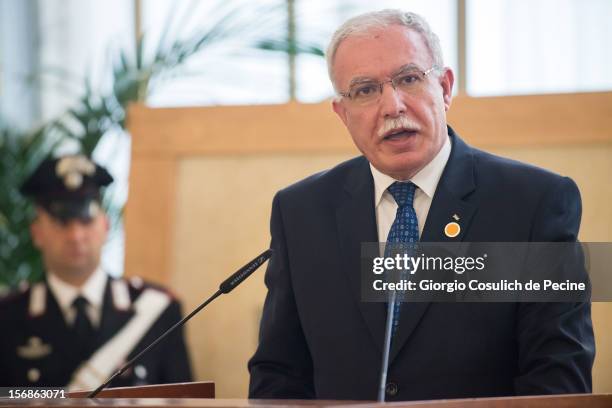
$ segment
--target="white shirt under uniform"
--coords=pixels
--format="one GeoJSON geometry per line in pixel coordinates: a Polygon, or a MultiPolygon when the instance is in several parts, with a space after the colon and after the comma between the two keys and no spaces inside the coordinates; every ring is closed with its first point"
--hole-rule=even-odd
{"type": "Polygon", "coordinates": [[[88,303],[86,311],[92,325],[95,328],[99,327],[102,312],[104,293],[108,278],[107,275],[99,266],[80,289],[63,281],[51,272],[47,274],[47,282],[50,289],[57,301],[66,322],[70,327],[73,324],[76,317],[76,311],[73,305],[74,300],[79,296],[84,297],[88,303]]]}

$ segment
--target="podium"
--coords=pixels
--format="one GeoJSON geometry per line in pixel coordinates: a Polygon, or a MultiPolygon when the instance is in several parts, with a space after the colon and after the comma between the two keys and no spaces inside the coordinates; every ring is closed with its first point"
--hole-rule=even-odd
{"type": "Polygon", "coordinates": [[[345,408],[462,408],[520,408],[524,407],[535,408],[568,408],[572,407],[589,408],[612,408],[612,394],[582,394],[506,397],[395,402],[381,403],[373,401],[311,400],[260,400],[238,399],[215,399],[215,390],[214,381],[199,382],[115,388],[105,389],[94,399],[86,399],[87,391],[69,393],[65,399],[30,400],[26,399],[0,399],[0,407],[15,408],[35,407],[100,408],[258,408],[270,407],[275,408],[303,407],[308,408],[322,407],[345,408]]]}
{"type": "MultiPolygon", "coordinates": [[[[36,402],[37,407],[51,407],[64,406],[72,408],[81,407],[97,407],[104,408],[129,407],[164,408],[168,407],[179,408],[262,408],[266,407],[279,408],[301,407],[306,408],[324,407],[343,408],[381,408],[385,407],[394,408],[556,408],[612,408],[612,394],[574,394],[566,395],[515,397],[460,399],[446,400],[412,401],[381,403],[370,401],[312,400],[260,400],[238,399],[166,399],[156,399],[152,398],[138,399],[104,398],[91,400],[75,399],[53,400],[46,404],[40,400],[36,402]]],[[[12,406],[22,408],[30,405],[20,403],[12,406]]]]}
{"type": "Polygon", "coordinates": [[[80,408],[115,408],[119,407],[132,408],[260,408],[268,407],[277,408],[301,407],[306,408],[324,407],[343,408],[483,408],[521,408],[525,407],[534,408],[568,408],[572,407],[589,408],[607,408],[612,407],[612,394],[598,394],[596,395],[580,395],[521,397],[489,398],[425,401],[396,402],[381,404],[374,402],[345,401],[301,400],[259,400],[237,399],[185,399],[150,398],[136,399],[114,398],[84,399],[24,400],[14,399],[0,400],[0,407],[12,407],[16,408],[35,407],[42,408],[46,407],[55,408],[59,407],[80,408]]]}
{"type": "MultiPolygon", "coordinates": [[[[196,398],[206,399],[215,397],[215,389],[214,382],[210,381],[203,381],[201,382],[195,382],[138,386],[126,387],[108,388],[101,391],[95,399],[102,398],[196,398]]],[[[79,391],[68,393],[68,398],[75,399],[82,399],[86,398],[90,391],[79,391]]]]}
{"type": "Polygon", "coordinates": [[[30,406],[45,407],[96,407],[103,408],[126,407],[160,408],[171,407],[202,408],[228,408],[299,407],[370,408],[439,408],[520,408],[524,407],[537,408],[568,408],[572,407],[589,408],[612,408],[612,394],[580,394],[510,397],[457,399],[424,401],[408,401],[380,403],[374,401],[306,400],[260,400],[238,399],[214,399],[214,382],[201,382],[199,383],[171,384],[163,386],[152,386],[117,388],[106,390],[103,398],[85,399],[81,393],[70,393],[68,399],[40,400],[0,400],[0,407],[17,407],[21,408],[30,406]],[[162,398],[152,396],[160,396],[162,392],[167,392],[162,398]]]}

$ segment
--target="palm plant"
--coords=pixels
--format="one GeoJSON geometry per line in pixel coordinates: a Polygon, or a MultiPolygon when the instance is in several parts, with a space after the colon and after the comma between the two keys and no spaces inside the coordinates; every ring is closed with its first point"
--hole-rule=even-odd
{"type": "Polygon", "coordinates": [[[30,134],[23,134],[9,127],[4,120],[0,120],[0,187],[0,243],[0,287],[14,287],[22,280],[37,280],[41,278],[42,272],[40,255],[33,245],[29,233],[29,226],[34,213],[33,205],[19,193],[19,186],[44,158],[48,156],[60,141],[46,135],[47,128],[40,128],[30,134]]]}
{"type": "MultiPolygon", "coordinates": [[[[47,125],[27,136],[20,135],[6,127],[0,127],[0,181],[3,187],[0,198],[0,286],[13,287],[23,280],[36,281],[42,277],[41,259],[31,243],[28,228],[33,211],[32,205],[19,194],[18,188],[28,174],[59,145],[68,140],[76,141],[82,153],[91,156],[102,138],[110,131],[115,131],[128,137],[125,127],[126,113],[130,103],[144,103],[159,87],[184,73],[182,69],[189,60],[206,50],[222,45],[227,53],[250,48],[285,53],[289,56],[301,53],[323,55],[321,48],[311,44],[306,45],[300,44],[291,37],[280,40],[273,39],[287,18],[281,5],[264,7],[230,1],[219,2],[217,7],[211,9],[214,15],[209,16],[208,22],[187,36],[179,35],[172,27],[185,27],[185,21],[200,2],[192,0],[181,17],[171,14],[156,44],[151,44],[152,40],[146,33],[138,38],[133,48],[116,50],[108,65],[106,81],[106,87],[94,84],[91,79],[85,80],[83,93],[74,107],[47,125]],[[255,11],[258,17],[253,19],[255,11]]],[[[123,204],[112,199],[113,189],[109,187],[103,199],[115,228],[120,224],[123,204]]]]}
{"type": "Polygon", "coordinates": [[[265,38],[271,27],[277,26],[282,18],[278,7],[270,7],[260,8],[257,14],[263,17],[252,19],[252,8],[236,2],[219,2],[209,23],[189,35],[182,37],[171,28],[175,26],[181,27],[193,8],[198,5],[199,1],[192,1],[181,19],[173,15],[168,19],[160,37],[155,45],[151,45],[152,40],[147,33],[138,37],[134,48],[117,50],[109,65],[109,90],[105,91],[101,90],[102,86],[95,87],[90,81],[86,81],[83,94],[75,108],[69,110],[54,123],[50,131],[61,132],[64,136],[79,140],[83,154],[92,154],[101,138],[111,129],[125,130],[126,109],[130,103],[144,103],[163,84],[183,74],[181,70],[192,57],[216,46],[222,44],[227,48],[226,54],[232,51],[232,44],[235,49],[247,47],[266,49],[258,44],[266,42],[265,38]]]}
{"type": "Polygon", "coordinates": [[[198,0],[192,0],[185,9],[182,16],[170,15],[156,44],[152,45],[153,39],[146,33],[138,38],[134,48],[118,50],[109,67],[111,87],[109,92],[102,92],[87,80],[85,90],[76,108],[71,109],[56,122],[54,130],[62,132],[66,137],[79,139],[84,154],[92,154],[102,136],[112,129],[125,130],[126,109],[130,103],[145,103],[160,87],[173,79],[186,74],[183,69],[192,57],[223,44],[225,54],[248,49],[254,49],[284,53],[291,59],[300,54],[308,54],[323,57],[323,48],[314,42],[298,41],[291,29],[284,35],[285,28],[292,26],[293,15],[287,11],[283,4],[265,6],[233,1],[219,1],[216,7],[211,8],[213,15],[209,16],[208,23],[184,37],[173,31],[173,27],[183,27],[195,7],[201,4],[198,0]]]}

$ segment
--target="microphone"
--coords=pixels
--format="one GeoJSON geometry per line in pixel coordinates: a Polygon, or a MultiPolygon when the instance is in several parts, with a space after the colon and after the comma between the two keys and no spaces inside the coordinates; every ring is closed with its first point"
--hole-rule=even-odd
{"type": "Polygon", "coordinates": [[[93,398],[101,391],[105,388],[117,377],[134,365],[139,358],[146,353],[169,335],[182,326],[196,314],[220,295],[229,293],[245,280],[257,269],[271,257],[273,252],[270,248],[262,253],[241,268],[220,284],[219,289],[210,297],[185,317],[171,327],[148,346],[126,363],[105,382],[96,389],[86,396],[89,398],[93,398]]]}

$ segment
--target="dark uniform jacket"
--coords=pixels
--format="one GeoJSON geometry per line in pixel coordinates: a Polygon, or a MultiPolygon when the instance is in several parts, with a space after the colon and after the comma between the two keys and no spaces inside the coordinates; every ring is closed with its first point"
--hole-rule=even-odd
{"type": "MultiPolygon", "coordinates": [[[[71,328],[67,325],[57,302],[45,282],[31,286],[20,294],[12,295],[0,302],[0,319],[2,330],[0,337],[0,387],[18,387],[66,386],[71,380],[72,375],[82,362],[74,352],[78,347],[71,328]],[[31,294],[35,285],[43,285],[45,302],[41,312],[34,316],[30,315],[31,294]]],[[[184,382],[192,380],[190,364],[182,330],[164,340],[142,358],[133,369],[128,370],[111,384],[112,387],[149,384],[184,382]]],[[[146,289],[162,291],[137,279],[123,280],[130,298],[130,303],[121,310],[116,307],[110,282],[117,281],[109,277],[105,290],[100,325],[95,334],[95,343],[92,347],[92,352],[110,340],[135,315],[134,304],[146,289]]],[[[175,323],[181,319],[180,304],[171,297],[169,304],[130,353],[128,358],[131,358],[175,323]]]]}
{"type": "MultiPolygon", "coordinates": [[[[268,290],[261,323],[259,347],[249,364],[251,398],[304,398],[364,400],[376,400],[381,366],[386,308],[382,304],[361,302],[360,261],[361,242],[378,242],[374,201],[374,183],[367,159],[360,157],[341,164],[333,169],[310,177],[279,192],[273,201],[271,227],[273,256],[268,267],[265,280],[268,290]]],[[[591,371],[595,350],[589,303],[422,303],[402,303],[399,325],[392,343],[386,389],[388,400],[428,399],[589,392],[591,388],[591,371]]],[[[541,169],[491,155],[468,146],[450,129],[452,151],[434,195],[421,238],[425,242],[450,241],[443,230],[455,214],[460,217],[461,233],[453,240],[471,242],[576,241],[580,223],[581,207],[578,189],[572,181],[541,169]]]]}

